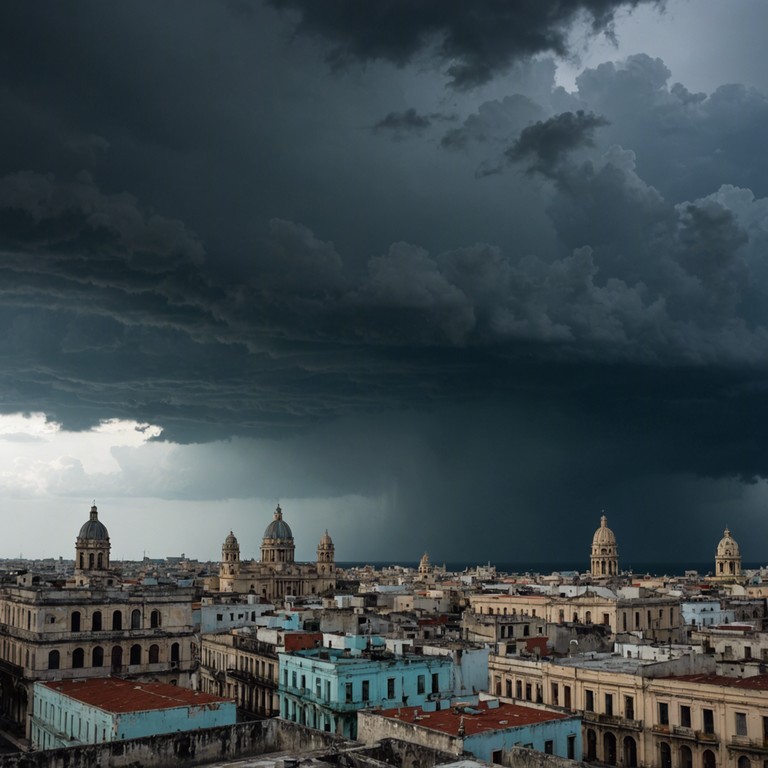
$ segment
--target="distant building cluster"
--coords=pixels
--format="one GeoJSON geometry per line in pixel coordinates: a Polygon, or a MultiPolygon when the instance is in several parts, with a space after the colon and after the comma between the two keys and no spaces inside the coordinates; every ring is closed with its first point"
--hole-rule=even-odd
{"type": "Polygon", "coordinates": [[[291,726],[293,743],[313,743],[316,734],[361,742],[379,758],[394,760],[396,742],[420,749],[424,766],[471,758],[493,764],[528,766],[525,755],[540,754],[550,768],[578,761],[632,768],[763,768],[768,755],[768,634],[765,630],[768,571],[743,571],[739,547],[727,528],[715,549],[713,575],[637,576],[621,571],[617,539],[604,514],[591,542],[588,571],[545,574],[502,574],[490,564],[455,573],[433,564],[426,552],[417,566],[339,568],[330,534],[320,537],[315,562],[296,563],[294,535],[279,505],[265,529],[258,560],[244,560],[233,531],[224,538],[220,562],[200,563],[185,556],[115,564],[108,532],[94,503],[76,538],[73,561],[7,562],[0,586],[0,740],[32,752],[206,732],[226,734],[239,723],[276,719],[291,726]]]}

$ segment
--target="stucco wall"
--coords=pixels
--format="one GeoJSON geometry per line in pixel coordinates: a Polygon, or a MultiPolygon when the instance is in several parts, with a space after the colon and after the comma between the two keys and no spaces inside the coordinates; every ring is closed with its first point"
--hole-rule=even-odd
{"type": "Polygon", "coordinates": [[[6,755],[0,756],[0,768],[133,768],[138,765],[148,768],[170,768],[174,766],[188,766],[223,760],[283,751],[300,753],[343,746],[348,743],[331,734],[315,731],[276,718],[224,727],[88,746],[6,755]]]}

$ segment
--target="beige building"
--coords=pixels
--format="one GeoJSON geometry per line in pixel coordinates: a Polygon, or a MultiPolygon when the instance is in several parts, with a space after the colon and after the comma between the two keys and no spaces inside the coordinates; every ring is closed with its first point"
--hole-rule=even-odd
{"type": "Polygon", "coordinates": [[[90,518],[82,527],[76,543],[77,566],[74,578],[63,587],[49,584],[31,574],[20,576],[18,583],[0,588],[0,683],[2,711],[21,725],[27,723],[34,681],[107,676],[113,674],[140,680],[175,683],[186,687],[196,663],[192,616],[193,590],[171,587],[122,585],[117,574],[111,571],[108,557],[109,537],[93,506],[90,518]]]}
{"type": "Polygon", "coordinates": [[[615,535],[611,529],[607,527],[607,517],[602,514],[599,527],[593,537],[590,559],[590,573],[595,578],[605,578],[619,575],[618,547],[615,535]]]}
{"type": "Polygon", "coordinates": [[[715,574],[714,579],[720,581],[742,581],[742,564],[740,552],[738,544],[732,537],[728,528],[726,527],[723,537],[717,545],[715,561],[715,574]]]}
{"type": "Polygon", "coordinates": [[[600,624],[610,626],[613,634],[629,632],[641,634],[643,638],[664,642],[679,642],[682,636],[682,622],[679,598],[660,595],[637,588],[625,588],[616,592],[603,588],[575,588],[572,593],[509,595],[487,594],[471,595],[469,599],[471,610],[480,615],[515,616],[521,615],[544,619],[547,624],[600,624]]]}
{"type": "Polygon", "coordinates": [[[279,602],[290,596],[302,596],[319,595],[336,587],[335,549],[331,538],[326,530],[317,547],[317,561],[313,563],[297,563],[294,558],[295,546],[292,531],[283,518],[282,510],[278,504],[274,514],[274,518],[266,528],[262,542],[259,561],[241,561],[239,542],[231,531],[223,543],[219,575],[219,591],[224,592],[253,593],[271,602],[279,602]]]}

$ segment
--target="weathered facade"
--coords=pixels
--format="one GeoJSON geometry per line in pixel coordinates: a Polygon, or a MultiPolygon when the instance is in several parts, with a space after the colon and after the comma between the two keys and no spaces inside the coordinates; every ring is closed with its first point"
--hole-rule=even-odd
{"type": "Polygon", "coordinates": [[[282,510],[279,505],[275,511],[273,521],[267,526],[262,542],[259,561],[241,561],[239,543],[232,531],[226,538],[222,548],[222,556],[219,573],[219,591],[224,592],[251,593],[271,602],[282,602],[286,597],[319,595],[335,588],[336,582],[335,549],[332,540],[327,531],[323,535],[317,548],[317,561],[313,563],[297,563],[294,558],[295,546],[292,532],[282,515],[282,510]]]}

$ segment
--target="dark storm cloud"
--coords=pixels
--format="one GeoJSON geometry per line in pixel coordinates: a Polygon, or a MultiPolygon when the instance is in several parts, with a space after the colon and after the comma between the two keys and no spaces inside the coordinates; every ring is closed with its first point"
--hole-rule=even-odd
{"type": "Polygon", "coordinates": [[[531,173],[540,173],[545,176],[553,178],[563,159],[576,149],[584,147],[594,147],[594,133],[596,128],[607,125],[608,120],[595,114],[579,111],[575,113],[565,112],[523,129],[515,142],[504,154],[509,163],[528,162],[527,171],[531,173]]]}
{"type": "Polygon", "coordinates": [[[454,87],[461,89],[471,88],[487,82],[496,75],[509,69],[516,60],[544,52],[551,52],[561,55],[568,53],[568,34],[575,22],[588,21],[593,34],[611,31],[615,13],[621,8],[636,7],[643,0],[581,0],[551,4],[536,2],[501,2],[489,0],[468,4],[459,0],[388,0],[373,7],[350,0],[336,0],[319,4],[310,0],[270,0],[274,7],[296,11],[299,15],[296,31],[326,38],[332,46],[326,57],[333,67],[342,67],[352,60],[365,62],[385,60],[402,67],[423,53],[430,52],[444,65],[454,87]]]}
{"type": "Polygon", "coordinates": [[[398,133],[413,132],[420,133],[431,126],[434,119],[441,116],[432,114],[432,115],[419,114],[415,109],[410,108],[402,112],[390,112],[372,127],[374,132],[387,131],[398,133]]]}

